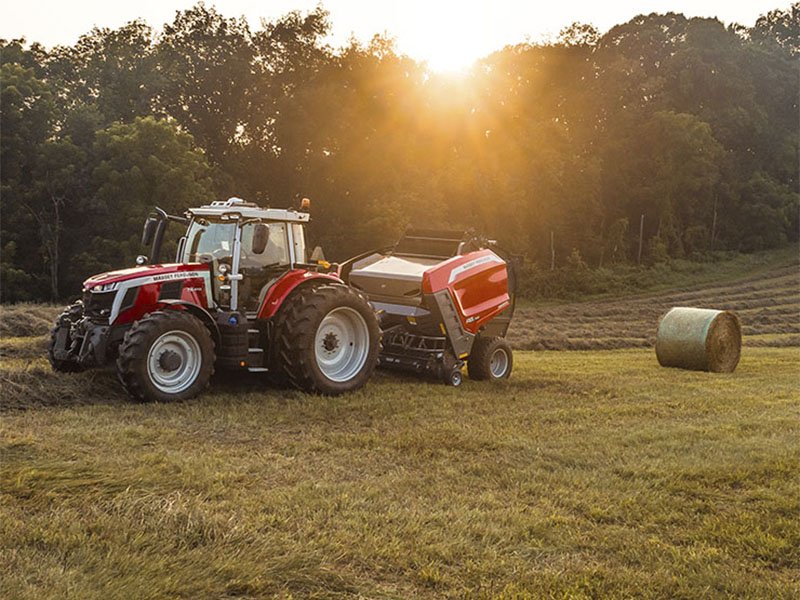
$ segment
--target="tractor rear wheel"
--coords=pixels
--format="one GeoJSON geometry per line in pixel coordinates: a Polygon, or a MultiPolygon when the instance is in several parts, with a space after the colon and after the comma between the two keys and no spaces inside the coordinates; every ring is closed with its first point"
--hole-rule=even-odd
{"type": "Polygon", "coordinates": [[[201,321],[191,314],[178,310],[155,311],[136,322],[126,333],[120,348],[117,362],[118,376],[126,390],[134,399],[142,401],[168,401],[188,399],[194,397],[207,387],[213,371],[214,359],[214,345],[209,331],[201,321]]]}
{"type": "Polygon", "coordinates": [[[325,285],[300,287],[287,298],[276,339],[278,366],[292,385],[307,392],[336,395],[355,390],[363,386],[371,375],[377,363],[380,343],[380,330],[372,308],[364,295],[346,285],[325,285]]]}
{"type": "Polygon", "coordinates": [[[471,379],[480,380],[495,380],[504,379],[510,376],[513,365],[513,356],[510,344],[502,337],[479,338],[474,343],[471,354],[468,359],[468,371],[471,379]]]}

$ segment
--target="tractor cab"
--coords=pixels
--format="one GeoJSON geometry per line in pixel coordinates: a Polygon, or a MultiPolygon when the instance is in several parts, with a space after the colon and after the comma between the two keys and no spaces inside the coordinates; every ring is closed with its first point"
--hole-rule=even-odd
{"type": "MultiPolygon", "coordinates": [[[[257,312],[263,302],[268,290],[282,274],[298,265],[304,265],[307,261],[304,228],[309,219],[308,212],[260,207],[237,198],[231,199],[188,210],[181,222],[188,222],[187,233],[179,240],[176,263],[209,265],[211,273],[211,302],[221,310],[257,312]]],[[[160,224],[177,219],[158,210],[146,220],[143,236],[143,244],[152,246],[153,263],[157,260],[163,235],[159,235],[160,224]]],[[[148,262],[147,257],[140,257],[137,262],[144,265],[148,262]]]]}

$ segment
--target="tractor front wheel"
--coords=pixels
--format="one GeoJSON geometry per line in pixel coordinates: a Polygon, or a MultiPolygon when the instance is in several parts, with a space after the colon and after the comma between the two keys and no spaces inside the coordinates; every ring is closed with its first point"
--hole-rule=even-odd
{"type": "Polygon", "coordinates": [[[479,338],[474,343],[471,354],[468,359],[468,371],[471,379],[480,380],[495,380],[504,379],[510,376],[513,365],[513,356],[511,346],[504,338],[496,337],[479,338]]]}
{"type": "Polygon", "coordinates": [[[307,392],[335,395],[355,390],[363,386],[371,375],[377,363],[380,340],[380,330],[372,308],[364,296],[352,288],[342,285],[320,285],[300,288],[285,300],[285,312],[281,317],[276,343],[279,367],[291,384],[307,392]]]}
{"type": "Polygon", "coordinates": [[[209,331],[201,321],[189,313],[177,310],[156,311],[137,321],[126,334],[120,348],[117,362],[118,376],[126,390],[134,399],[142,401],[168,401],[188,399],[194,397],[207,387],[213,371],[214,359],[214,345],[209,331]]]}

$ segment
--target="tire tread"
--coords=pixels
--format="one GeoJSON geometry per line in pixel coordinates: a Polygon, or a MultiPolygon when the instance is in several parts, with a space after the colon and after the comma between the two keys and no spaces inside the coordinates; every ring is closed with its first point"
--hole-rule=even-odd
{"type": "Polygon", "coordinates": [[[370,376],[377,363],[380,333],[372,309],[365,295],[345,285],[333,284],[321,284],[299,288],[284,301],[276,328],[276,355],[279,372],[289,384],[303,391],[328,395],[336,395],[350,390],[326,381],[317,370],[313,362],[314,339],[316,334],[315,324],[324,317],[326,307],[343,305],[354,302],[367,309],[368,315],[362,315],[372,319],[370,334],[372,348],[365,367],[356,377],[360,381],[355,387],[360,387],[370,376]]]}
{"type": "Polygon", "coordinates": [[[505,338],[495,336],[490,337],[478,337],[473,345],[472,351],[467,361],[468,371],[470,378],[474,380],[491,380],[504,379],[509,377],[513,366],[513,357],[510,345],[505,338]],[[508,368],[504,376],[497,378],[491,372],[490,363],[492,354],[501,347],[507,351],[509,362],[508,368]]]}
{"type": "Polygon", "coordinates": [[[181,393],[181,399],[191,398],[207,388],[214,371],[214,343],[209,330],[201,321],[192,315],[180,310],[160,310],[145,315],[132,326],[125,334],[119,349],[119,355],[116,362],[118,378],[127,393],[135,400],[144,401],[153,399],[145,386],[146,373],[142,373],[140,361],[147,353],[148,340],[160,330],[164,332],[181,325],[192,328],[191,333],[199,335],[198,343],[211,348],[210,356],[204,357],[204,364],[198,377],[199,385],[189,393],[181,393]]]}

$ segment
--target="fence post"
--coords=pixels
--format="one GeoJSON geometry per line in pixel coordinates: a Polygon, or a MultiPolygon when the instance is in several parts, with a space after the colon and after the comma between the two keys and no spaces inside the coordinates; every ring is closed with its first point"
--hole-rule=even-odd
{"type": "Polygon", "coordinates": [[[713,213],[713,217],[711,230],[710,249],[712,252],[714,249],[714,245],[716,232],[717,216],[717,195],[715,192],[714,198],[713,213]]]}
{"type": "Polygon", "coordinates": [[[643,243],[643,234],[644,218],[644,214],[642,214],[640,220],[640,230],[638,251],[637,264],[641,264],[642,251],[643,243]]]}

